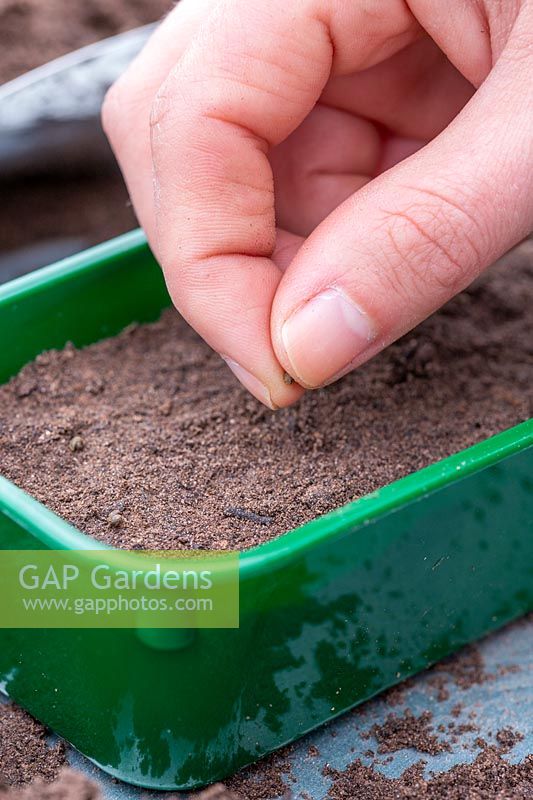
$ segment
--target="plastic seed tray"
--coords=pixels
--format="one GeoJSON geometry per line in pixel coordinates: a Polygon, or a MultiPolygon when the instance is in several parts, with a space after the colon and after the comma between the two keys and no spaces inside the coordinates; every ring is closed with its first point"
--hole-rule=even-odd
{"type": "MultiPolygon", "coordinates": [[[[533,423],[531,419],[240,556],[240,628],[184,631],[174,636],[158,630],[149,638],[135,630],[0,630],[0,688],[113,776],[138,785],[160,789],[187,789],[220,779],[454,651],[461,646],[533,608],[533,423]]],[[[79,347],[115,334],[130,323],[154,320],[170,302],[160,273],[141,234],[136,232],[0,287],[0,382],[6,381],[39,353],[72,341],[79,347]]],[[[0,477],[0,549],[92,549],[101,546],[0,477]]]]}

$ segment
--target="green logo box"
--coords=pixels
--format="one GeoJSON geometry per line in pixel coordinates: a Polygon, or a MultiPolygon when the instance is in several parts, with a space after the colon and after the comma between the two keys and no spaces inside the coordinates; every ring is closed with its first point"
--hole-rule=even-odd
{"type": "Polygon", "coordinates": [[[235,628],[239,627],[239,553],[231,551],[139,551],[99,549],[93,550],[3,550],[0,561],[0,628],[17,628],[235,628]]]}

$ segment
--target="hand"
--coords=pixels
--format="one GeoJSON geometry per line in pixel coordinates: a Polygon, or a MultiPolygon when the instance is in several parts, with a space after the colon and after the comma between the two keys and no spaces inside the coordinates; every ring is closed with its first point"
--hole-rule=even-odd
{"type": "Polygon", "coordinates": [[[528,0],[223,0],[182,0],[107,97],[103,113],[104,125],[124,173],[138,217],[163,268],[171,296],[182,314],[226,361],[249,391],[272,408],[289,405],[307,388],[323,385],[357,367],[433,312],[533,228],[533,3],[528,0]]]}

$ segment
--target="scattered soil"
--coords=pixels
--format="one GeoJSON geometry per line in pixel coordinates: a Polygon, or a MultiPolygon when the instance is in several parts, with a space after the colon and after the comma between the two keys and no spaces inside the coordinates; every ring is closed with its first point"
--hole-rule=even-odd
{"type": "Polygon", "coordinates": [[[364,765],[358,758],[343,772],[326,767],[325,774],[334,781],[327,796],[333,800],[432,800],[529,800],[533,795],[533,755],[520,764],[511,764],[502,757],[502,749],[487,746],[471,764],[461,764],[444,773],[435,774],[428,778],[424,777],[425,762],[421,761],[406,770],[399,778],[391,779],[371,767],[364,765]]]}
{"type": "MultiPolygon", "coordinates": [[[[344,771],[325,769],[334,782],[328,796],[334,800],[381,800],[411,798],[426,800],[521,800],[528,797],[533,779],[533,762],[531,758],[520,765],[511,765],[502,758],[524,735],[508,727],[496,732],[492,746],[479,737],[473,745],[482,749],[472,765],[463,765],[441,775],[424,779],[424,762],[420,762],[406,771],[400,778],[393,780],[386,778],[372,765],[367,767],[358,758],[344,771]]],[[[46,729],[21,710],[11,705],[0,707],[0,800],[79,800],[101,800],[97,787],[80,774],[61,768],[65,760],[64,750],[46,745],[46,729]],[[29,781],[34,781],[22,791],[7,788],[7,783],[19,787],[29,781]]],[[[463,704],[458,703],[449,711],[454,719],[447,726],[438,725],[439,737],[432,728],[432,715],[428,711],[417,717],[408,711],[403,714],[390,714],[383,725],[373,725],[366,734],[377,739],[379,754],[392,753],[407,746],[421,753],[437,754],[450,749],[450,743],[455,744],[461,734],[478,730],[474,724],[454,722],[464,711],[463,704]]],[[[275,797],[291,797],[290,785],[294,779],[289,758],[293,746],[288,746],[236,774],[224,784],[216,784],[192,795],[190,800],[271,800],[275,797]]],[[[481,655],[474,646],[465,648],[446,661],[448,680],[467,674],[469,687],[486,681],[488,675],[481,655]]],[[[310,763],[321,754],[312,743],[307,750],[310,763]]],[[[402,702],[412,683],[412,679],[395,688],[403,689],[402,702]]],[[[396,705],[396,697],[391,704],[389,692],[382,696],[389,705],[396,705]]],[[[375,751],[370,749],[363,754],[368,758],[375,758],[375,751]]],[[[362,715],[359,707],[352,714],[362,715]]]]}
{"type": "Polygon", "coordinates": [[[164,15],[173,5],[172,0],[113,0],[112,4],[104,0],[85,0],[78,2],[63,0],[0,0],[0,84],[70,51],[115,34],[156,20],[164,15]]]}
{"type": "MultiPolygon", "coordinates": [[[[48,730],[20,707],[10,704],[0,704],[0,786],[12,786],[17,787],[39,779],[46,781],[54,781],[65,762],[65,748],[62,742],[51,745],[47,742],[48,730]]],[[[39,795],[32,795],[35,799],[39,795]]]]}
{"type": "Polygon", "coordinates": [[[289,745],[239,772],[226,781],[227,787],[236,794],[239,800],[272,800],[272,798],[291,798],[291,792],[287,785],[293,778],[290,762],[287,757],[293,748],[289,745]]]}
{"type": "Polygon", "coordinates": [[[432,722],[433,716],[431,712],[426,710],[417,717],[410,709],[406,709],[403,714],[390,713],[383,724],[372,726],[369,732],[378,742],[378,750],[379,754],[394,752],[406,748],[411,748],[421,752],[436,755],[451,749],[449,743],[441,740],[432,731],[432,722]]]}
{"type": "Polygon", "coordinates": [[[480,651],[474,644],[461,649],[460,658],[455,655],[442,660],[431,668],[430,684],[438,689],[438,700],[448,700],[449,692],[445,684],[451,681],[454,686],[464,691],[475,685],[480,685],[494,680],[496,675],[485,670],[484,663],[480,651]]]}
{"type": "Polygon", "coordinates": [[[511,750],[515,745],[515,744],[524,739],[524,735],[521,733],[510,728],[505,728],[498,731],[496,735],[496,740],[502,751],[506,752],[511,750]]]}
{"type": "MultiPolygon", "coordinates": [[[[344,770],[336,770],[327,765],[323,773],[333,780],[327,797],[336,800],[448,800],[525,800],[533,796],[533,756],[528,756],[521,764],[511,764],[502,757],[524,738],[522,733],[507,727],[496,732],[493,745],[478,736],[473,745],[481,750],[472,764],[460,764],[445,772],[424,777],[426,762],[420,761],[410,767],[398,778],[388,778],[373,765],[365,765],[358,757],[344,770]]],[[[383,725],[375,725],[367,732],[378,740],[378,753],[394,752],[405,747],[410,747],[421,753],[437,754],[451,749],[451,745],[457,743],[461,735],[478,730],[474,724],[451,721],[447,726],[439,725],[439,737],[432,731],[432,714],[425,712],[417,718],[408,710],[402,715],[391,713],[383,725]]],[[[481,653],[474,644],[431,668],[430,674],[437,672],[443,681],[451,681],[459,688],[464,690],[493,679],[494,675],[486,671],[481,653]]],[[[392,697],[392,705],[403,700],[411,680],[394,688],[403,689],[403,694],[392,697]]],[[[457,718],[464,710],[463,704],[457,703],[451,710],[451,716],[457,718]]],[[[388,701],[390,692],[383,696],[388,701]]]]}
{"type": "MultiPolygon", "coordinates": [[[[0,471],[86,533],[119,547],[243,549],[255,545],[529,417],[532,413],[533,359],[533,242],[528,242],[490,270],[481,280],[369,364],[327,389],[309,393],[293,408],[271,413],[241,389],[225,365],[175,313],[169,310],[155,325],[131,326],[119,336],[78,351],[71,347],[41,355],[0,391],[0,471]]],[[[457,670],[446,663],[436,669],[451,672],[454,682],[464,688],[481,677],[474,650],[471,659],[457,670]]]]}

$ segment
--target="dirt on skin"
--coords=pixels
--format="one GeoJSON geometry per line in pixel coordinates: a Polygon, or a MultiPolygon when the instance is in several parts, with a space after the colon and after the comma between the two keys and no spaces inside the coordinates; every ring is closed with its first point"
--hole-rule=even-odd
{"type": "MultiPolygon", "coordinates": [[[[155,324],[129,328],[120,335],[79,351],[71,347],[41,355],[0,391],[0,472],[85,532],[118,547],[166,549],[192,548],[243,549],[256,545],[418,469],[528,418],[533,411],[533,243],[528,242],[486,273],[481,280],[371,362],[329,388],[307,393],[295,407],[272,413],[242,389],[220,358],[171,309],[155,324]]],[[[453,679],[466,685],[478,677],[475,662],[453,679]]]]}

